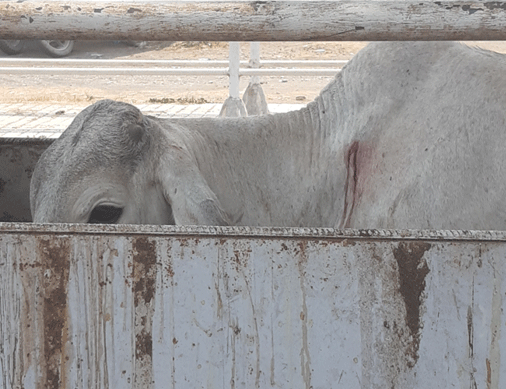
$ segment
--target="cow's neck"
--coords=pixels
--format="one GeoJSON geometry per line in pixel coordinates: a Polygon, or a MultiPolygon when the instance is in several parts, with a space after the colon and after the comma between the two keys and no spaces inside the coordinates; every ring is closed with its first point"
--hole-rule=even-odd
{"type": "MultiPolygon", "coordinates": [[[[320,102],[298,111],[283,114],[235,119],[187,120],[188,132],[194,134],[191,138],[193,157],[212,190],[216,193],[222,205],[232,218],[234,223],[240,225],[251,225],[334,226],[342,211],[341,206],[335,207],[343,201],[336,201],[343,193],[343,182],[330,182],[330,177],[341,176],[329,173],[329,168],[335,170],[340,161],[330,160],[330,148],[335,145],[336,139],[330,139],[328,124],[322,126],[320,102]],[[270,205],[277,204],[275,208],[270,205]]],[[[346,174],[343,169],[343,179],[346,174]]]]}

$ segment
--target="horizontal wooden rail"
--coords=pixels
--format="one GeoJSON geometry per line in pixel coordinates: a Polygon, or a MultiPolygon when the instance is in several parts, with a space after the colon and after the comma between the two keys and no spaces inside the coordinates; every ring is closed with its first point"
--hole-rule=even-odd
{"type": "Polygon", "coordinates": [[[324,1],[223,1],[122,2],[71,1],[0,1],[0,39],[89,39],[191,41],[368,41],[387,40],[506,40],[506,2],[450,1],[382,1],[360,0],[324,1]]]}

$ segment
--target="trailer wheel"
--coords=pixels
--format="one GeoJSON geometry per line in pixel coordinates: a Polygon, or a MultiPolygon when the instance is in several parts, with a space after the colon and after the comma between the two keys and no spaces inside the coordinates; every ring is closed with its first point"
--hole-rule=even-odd
{"type": "Polygon", "coordinates": [[[65,41],[55,40],[38,40],[37,43],[40,49],[46,54],[50,56],[55,58],[64,57],[68,55],[72,52],[74,45],[74,41],[72,40],[65,41]]]}
{"type": "Polygon", "coordinates": [[[13,55],[21,53],[23,50],[25,42],[22,40],[0,40],[0,50],[9,55],[13,55]]]}

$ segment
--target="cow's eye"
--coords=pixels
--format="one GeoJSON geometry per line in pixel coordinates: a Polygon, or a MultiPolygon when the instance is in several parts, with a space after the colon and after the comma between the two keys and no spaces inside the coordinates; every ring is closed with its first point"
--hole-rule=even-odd
{"type": "Polygon", "coordinates": [[[97,224],[113,224],[117,222],[122,215],[123,209],[114,206],[106,205],[98,205],[93,209],[89,218],[88,223],[97,224]]]}

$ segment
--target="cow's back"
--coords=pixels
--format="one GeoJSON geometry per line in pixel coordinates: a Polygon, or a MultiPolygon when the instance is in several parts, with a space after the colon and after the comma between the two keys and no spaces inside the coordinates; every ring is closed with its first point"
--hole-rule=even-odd
{"type": "Polygon", "coordinates": [[[359,89],[362,102],[356,104],[359,118],[354,129],[346,129],[349,136],[348,146],[353,153],[354,190],[348,193],[348,202],[352,207],[343,226],[357,228],[426,228],[449,229],[506,229],[506,199],[504,195],[506,184],[506,102],[506,61],[503,55],[471,48],[455,43],[440,43],[420,42],[375,44],[365,49],[356,69],[352,67],[347,71],[361,73],[359,89]]]}

